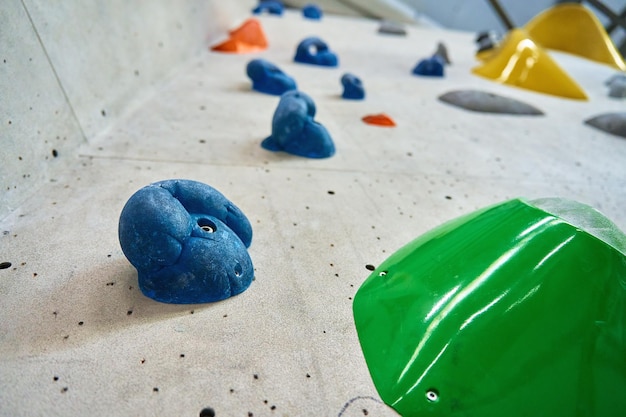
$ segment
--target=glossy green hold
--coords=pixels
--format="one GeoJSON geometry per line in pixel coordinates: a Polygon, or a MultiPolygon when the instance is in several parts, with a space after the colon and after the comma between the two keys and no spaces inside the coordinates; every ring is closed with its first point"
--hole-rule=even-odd
{"type": "Polygon", "coordinates": [[[611,221],[587,206],[572,201],[565,210],[559,200],[549,199],[530,202],[516,199],[483,209],[442,225],[413,241],[388,258],[363,284],[354,298],[354,317],[362,349],[374,383],[382,399],[403,416],[482,417],[583,417],[613,417],[626,414],[626,237],[611,221]]]}

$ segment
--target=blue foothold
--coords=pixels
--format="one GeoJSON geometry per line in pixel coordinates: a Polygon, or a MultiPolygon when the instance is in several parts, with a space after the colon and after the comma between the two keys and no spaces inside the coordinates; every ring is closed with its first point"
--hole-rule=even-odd
{"type": "Polygon", "coordinates": [[[302,10],[303,16],[306,18],[315,20],[319,20],[323,17],[323,12],[321,8],[315,4],[310,3],[310,4],[305,5],[302,10]]]}
{"type": "Polygon", "coordinates": [[[253,278],[254,270],[247,248],[251,244],[252,228],[246,216],[217,190],[201,182],[179,179],[173,179],[154,183],[144,187],[131,196],[121,212],[118,231],[121,248],[130,263],[137,269],[139,286],[144,295],[160,302],[182,304],[214,302],[239,294],[248,288],[253,278]]]}
{"type": "Polygon", "coordinates": [[[294,155],[311,158],[326,158],[335,154],[335,146],[326,128],[313,120],[316,110],[313,100],[306,94],[296,90],[283,93],[272,120],[272,134],[261,143],[262,148],[272,151],[283,151],[294,155]]]}
{"type": "Polygon", "coordinates": [[[420,60],[412,72],[414,74],[423,76],[440,77],[444,77],[444,61],[440,56],[436,55],[430,58],[420,60]]]}
{"type": "Polygon", "coordinates": [[[342,94],[342,98],[347,99],[362,100],[365,96],[365,91],[362,83],[360,79],[354,75],[350,73],[345,73],[341,78],[341,82],[344,89],[342,94]]]}
{"type": "Polygon", "coordinates": [[[301,41],[297,48],[296,54],[294,58],[295,62],[305,63],[322,66],[334,67],[338,66],[338,59],[337,55],[329,50],[327,45],[324,41],[317,37],[308,37],[301,41]]]}
{"type": "Polygon", "coordinates": [[[282,2],[278,1],[273,1],[261,1],[252,11],[253,14],[261,14],[264,12],[271,14],[282,16],[284,8],[282,2]]]}
{"type": "Polygon", "coordinates": [[[247,64],[246,71],[247,75],[252,81],[252,88],[257,91],[268,94],[275,95],[282,95],[285,91],[294,90],[297,88],[295,80],[286,74],[275,65],[263,59],[253,59],[247,64]]]}

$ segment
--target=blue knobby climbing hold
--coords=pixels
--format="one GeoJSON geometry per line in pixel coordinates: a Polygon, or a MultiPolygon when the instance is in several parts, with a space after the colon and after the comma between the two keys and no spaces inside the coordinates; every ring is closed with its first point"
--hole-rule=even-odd
{"type": "Polygon", "coordinates": [[[299,156],[311,158],[326,158],[332,156],[335,152],[335,146],[326,128],[313,120],[315,115],[316,109],[314,102],[308,95],[300,91],[294,90],[283,94],[277,107],[272,120],[272,134],[261,143],[262,148],[272,151],[282,151],[299,156]]]}
{"type": "Polygon", "coordinates": [[[284,9],[282,2],[269,0],[267,1],[261,1],[252,11],[253,14],[261,14],[266,11],[268,14],[272,14],[282,16],[284,9]]]}
{"type": "Polygon", "coordinates": [[[252,241],[252,228],[244,213],[213,187],[197,181],[178,179],[173,179],[154,183],[142,188],[130,197],[120,214],[118,234],[122,251],[133,266],[137,269],[139,286],[144,295],[161,302],[183,304],[214,302],[239,294],[249,287],[254,273],[252,262],[247,250],[252,241]]]}
{"type": "Polygon", "coordinates": [[[365,92],[364,87],[360,79],[356,75],[349,73],[345,73],[341,78],[341,82],[344,89],[342,94],[342,98],[347,99],[363,100],[365,96],[365,92]]]}
{"type": "Polygon", "coordinates": [[[294,58],[294,62],[304,63],[322,66],[334,67],[338,66],[338,58],[336,54],[329,50],[328,46],[324,41],[317,37],[308,37],[301,41],[297,48],[296,54],[294,58]]]}
{"type": "Polygon", "coordinates": [[[310,3],[310,4],[305,5],[302,10],[303,16],[306,18],[315,20],[319,20],[323,17],[323,12],[321,8],[315,4],[310,3]]]}
{"type": "Polygon", "coordinates": [[[442,58],[438,55],[435,55],[430,58],[420,60],[411,73],[423,76],[440,77],[444,77],[444,66],[445,64],[442,58]]]}
{"type": "Polygon", "coordinates": [[[285,91],[294,90],[297,88],[295,80],[269,61],[262,59],[253,59],[247,64],[246,71],[248,76],[252,81],[252,88],[257,91],[268,94],[275,95],[282,95],[285,91]]]}

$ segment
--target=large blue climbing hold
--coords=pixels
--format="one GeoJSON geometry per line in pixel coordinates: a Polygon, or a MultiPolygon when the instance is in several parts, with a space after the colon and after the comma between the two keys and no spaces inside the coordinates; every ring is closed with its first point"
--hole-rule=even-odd
{"type": "Polygon", "coordinates": [[[118,233],[122,250],[129,261],[137,269],[139,286],[144,295],[161,302],[183,304],[214,302],[239,294],[249,287],[254,273],[252,262],[247,250],[252,241],[252,228],[246,216],[232,203],[217,190],[206,184],[190,180],[174,179],[154,183],[142,188],[132,195],[125,205],[120,216],[118,233]]]}
{"type": "Polygon", "coordinates": [[[265,12],[272,14],[282,16],[284,9],[282,2],[269,0],[270,1],[261,1],[252,11],[253,14],[261,14],[265,12]]]}
{"type": "Polygon", "coordinates": [[[341,78],[341,82],[344,89],[342,94],[342,98],[347,99],[360,100],[364,99],[365,95],[365,91],[362,83],[360,79],[355,75],[350,73],[345,73],[341,78]]]}
{"type": "Polygon", "coordinates": [[[270,62],[263,59],[253,59],[248,64],[246,68],[247,75],[252,81],[252,88],[257,91],[268,94],[275,95],[282,95],[285,91],[294,90],[297,88],[295,80],[286,74],[276,66],[270,62]]]}
{"type": "Polygon", "coordinates": [[[301,41],[297,48],[294,60],[296,62],[322,66],[334,67],[338,66],[338,58],[336,54],[329,50],[328,46],[324,41],[317,37],[308,37],[301,41]]]}
{"type": "Polygon", "coordinates": [[[282,151],[299,156],[311,158],[326,158],[332,156],[335,152],[335,146],[326,128],[313,120],[316,110],[313,100],[303,92],[295,90],[287,92],[282,95],[272,120],[272,134],[261,143],[262,148],[272,151],[282,151]]]}
{"type": "Polygon", "coordinates": [[[445,64],[442,58],[438,55],[434,55],[433,57],[425,59],[420,60],[413,70],[412,73],[416,75],[436,77],[444,77],[444,66],[445,64]]]}
{"type": "Polygon", "coordinates": [[[310,4],[305,5],[302,10],[303,16],[306,18],[314,20],[319,20],[323,17],[323,12],[321,8],[315,4],[310,3],[310,4]]]}

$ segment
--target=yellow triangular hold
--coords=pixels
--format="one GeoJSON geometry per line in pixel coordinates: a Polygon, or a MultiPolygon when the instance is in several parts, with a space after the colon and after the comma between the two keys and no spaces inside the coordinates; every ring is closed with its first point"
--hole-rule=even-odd
{"type": "Polygon", "coordinates": [[[497,46],[481,65],[472,69],[474,74],[502,83],[557,96],[574,99],[587,100],[587,96],[583,90],[548,54],[545,50],[540,47],[530,38],[526,32],[520,29],[512,29],[501,44],[497,46]]]}
{"type": "Polygon", "coordinates": [[[609,65],[619,70],[626,71],[626,64],[601,23],[591,10],[579,4],[573,3],[566,3],[554,6],[535,16],[524,28],[530,37],[540,45],[545,48],[557,50],[581,56],[594,61],[609,65]]]}

